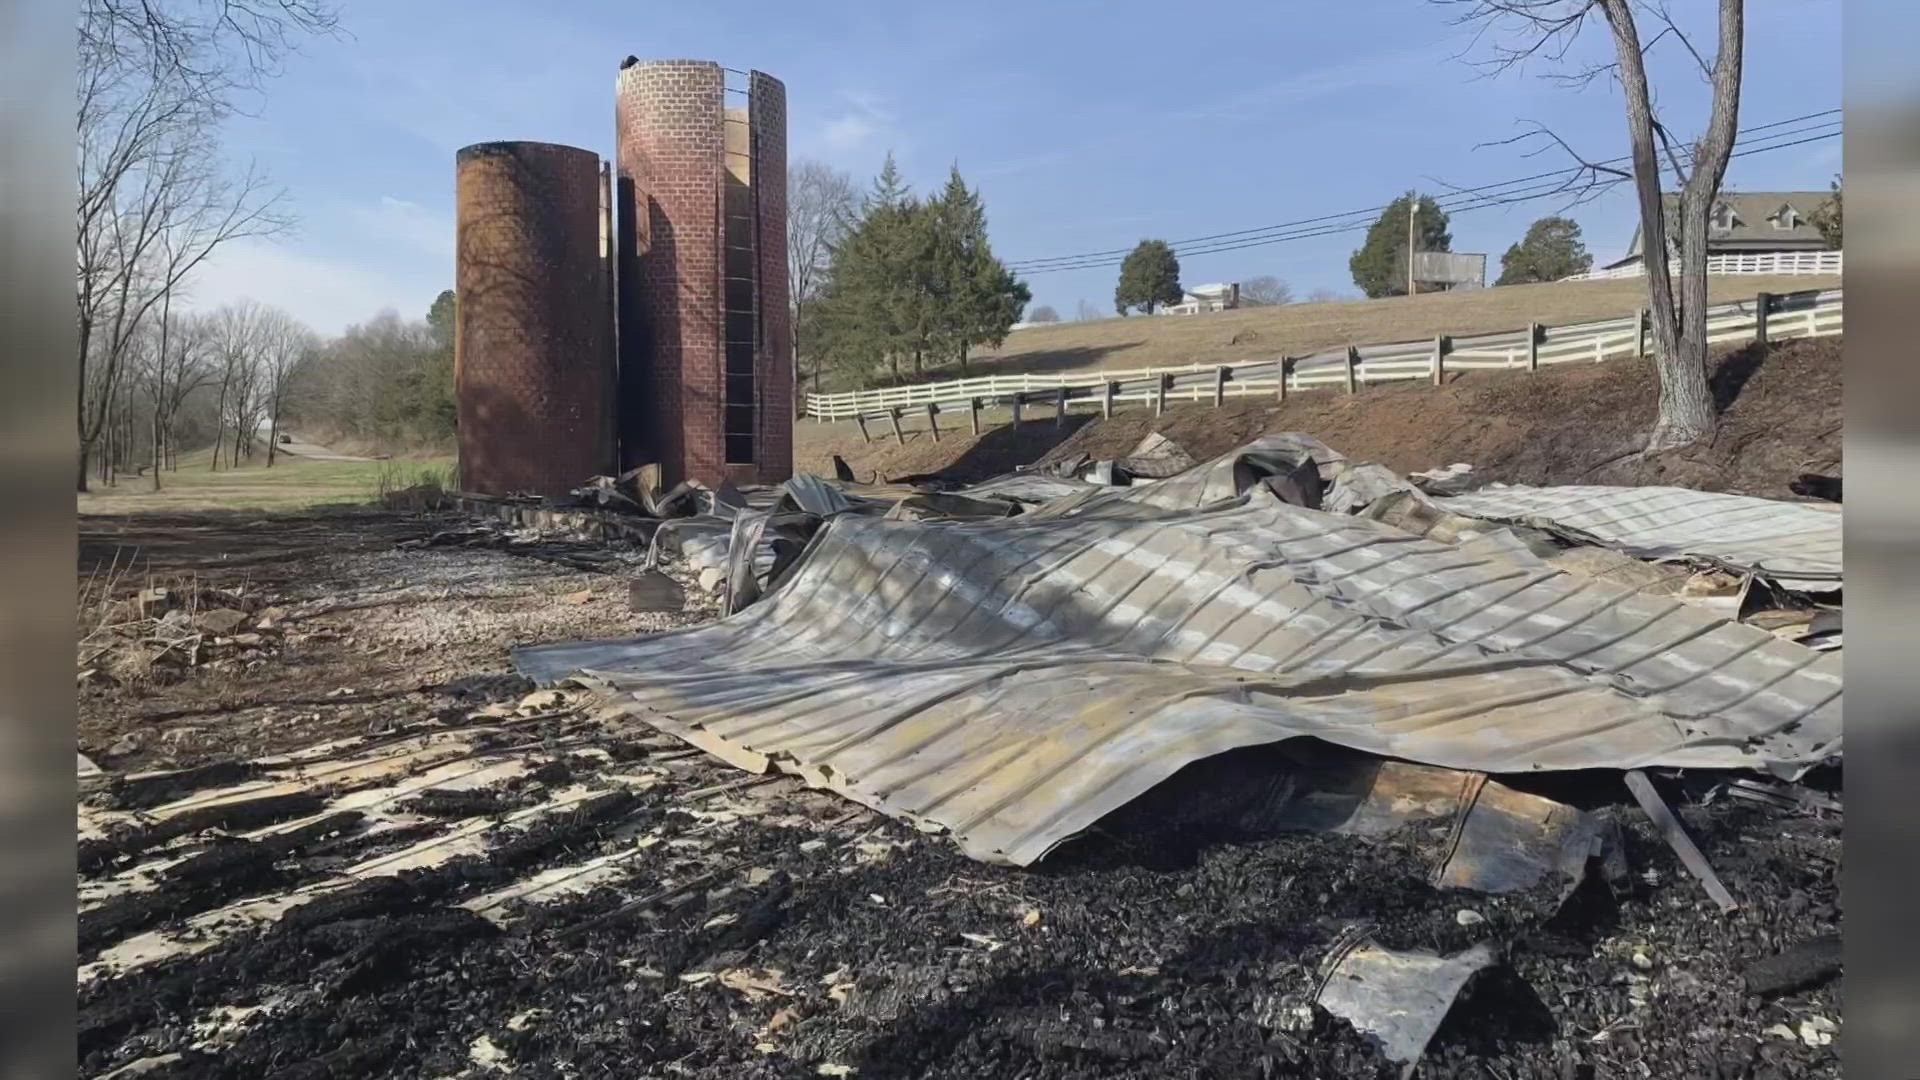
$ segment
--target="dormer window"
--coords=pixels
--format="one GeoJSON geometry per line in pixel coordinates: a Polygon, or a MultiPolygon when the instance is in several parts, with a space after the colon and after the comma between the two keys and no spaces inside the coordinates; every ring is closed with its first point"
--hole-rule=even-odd
{"type": "Polygon", "coordinates": [[[1728,231],[1735,227],[1739,222],[1730,204],[1722,202],[1715,205],[1711,218],[1711,225],[1715,230],[1728,231]]]}
{"type": "Polygon", "coordinates": [[[1800,223],[1801,219],[1796,210],[1790,205],[1783,205],[1770,219],[1775,230],[1784,231],[1789,231],[1797,227],[1800,223]]]}

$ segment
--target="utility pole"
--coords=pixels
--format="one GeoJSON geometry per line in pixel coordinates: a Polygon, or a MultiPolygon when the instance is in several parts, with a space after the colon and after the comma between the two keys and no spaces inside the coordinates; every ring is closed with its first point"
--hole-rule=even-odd
{"type": "Polygon", "coordinates": [[[1414,271],[1415,227],[1415,218],[1420,198],[1416,195],[1410,198],[1408,216],[1408,241],[1407,246],[1408,272],[1408,296],[1414,295],[1416,290],[1414,271]]]}

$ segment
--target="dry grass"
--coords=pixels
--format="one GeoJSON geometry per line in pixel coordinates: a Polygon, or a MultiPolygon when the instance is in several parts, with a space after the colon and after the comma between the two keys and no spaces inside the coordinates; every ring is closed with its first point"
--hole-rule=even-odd
{"type": "MultiPolygon", "coordinates": [[[[978,357],[970,373],[1056,372],[1223,363],[1289,354],[1302,355],[1348,343],[1375,344],[1424,339],[1436,334],[1463,335],[1520,329],[1530,321],[1556,325],[1629,314],[1645,304],[1643,279],[1540,284],[1395,298],[1250,309],[1204,315],[1115,318],[1025,329],[1012,334],[1001,350],[978,357]]],[[[1710,278],[1710,298],[1717,303],[1752,297],[1756,292],[1786,292],[1839,287],[1839,276],[1727,276],[1710,278]]],[[[957,377],[957,371],[941,371],[933,378],[957,377]]]]}
{"type": "Polygon", "coordinates": [[[115,487],[100,487],[77,498],[80,514],[117,514],[236,509],[295,510],[322,504],[385,502],[402,489],[425,497],[429,490],[450,487],[451,458],[405,461],[331,461],[282,456],[268,469],[262,457],[239,468],[209,472],[205,452],[182,456],[179,471],[162,473],[162,491],[153,492],[149,477],[123,477],[115,487]]]}

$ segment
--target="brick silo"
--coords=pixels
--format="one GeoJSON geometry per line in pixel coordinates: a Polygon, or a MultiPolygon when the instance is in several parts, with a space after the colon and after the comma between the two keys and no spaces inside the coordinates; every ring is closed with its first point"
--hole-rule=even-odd
{"type": "Polygon", "coordinates": [[[729,86],[730,70],[705,60],[630,61],[617,75],[615,101],[618,227],[619,433],[622,467],[657,463],[662,485],[690,478],[705,482],[776,483],[790,476],[792,411],[785,239],[785,94],[780,81],[760,73],[743,73],[745,86],[729,86]]]}
{"type": "Polygon", "coordinates": [[[475,144],[459,151],[456,158],[456,320],[455,377],[458,414],[459,486],[464,491],[496,495],[527,492],[556,497],[615,466],[613,420],[614,366],[606,239],[603,235],[600,158],[591,151],[555,144],[511,141],[475,144]]]}

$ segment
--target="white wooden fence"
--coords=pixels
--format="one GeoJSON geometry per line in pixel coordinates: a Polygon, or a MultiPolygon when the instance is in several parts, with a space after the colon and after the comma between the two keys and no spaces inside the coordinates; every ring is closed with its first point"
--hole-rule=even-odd
{"type": "MultiPolygon", "coordinates": [[[[1843,251],[1800,251],[1718,255],[1708,256],[1706,274],[1711,275],[1800,275],[1841,274],[1843,270],[1843,251]]],[[[1631,265],[1573,275],[1559,280],[1566,281],[1600,280],[1637,277],[1644,276],[1644,262],[1637,262],[1631,265]]],[[[1671,273],[1677,276],[1680,271],[1676,260],[1669,263],[1671,273]]]]}
{"type": "MultiPolygon", "coordinates": [[[[1351,392],[1367,384],[1426,378],[1438,385],[1449,370],[1533,370],[1543,366],[1646,355],[1652,339],[1643,313],[1618,318],[1556,327],[1536,326],[1502,333],[1333,349],[1310,355],[1221,364],[1097,371],[1052,375],[1024,374],[994,375],[873,390],[806,396],[806,415],[821,421],[863,418],[898,418],[904,411],[969,411],[977,430],[979,409],[983,404],[1010,403],[1017,423],[1028,404],[1052,404],[1059,416],[1075,406],[1092,406],[1109,416],[1120,402],[1151,403],[1157,413],[1170,402],[1223,402],[1229,398],[1262,397],[1279,400],[1296,391],[1342,386],[1351,392]]],[[[1758,296],[1708,309],[1709,344],[1743,343],[1763,333],[1771,339],[1838,335],[1843,330],[1841,289],[1758,296]]]]}

